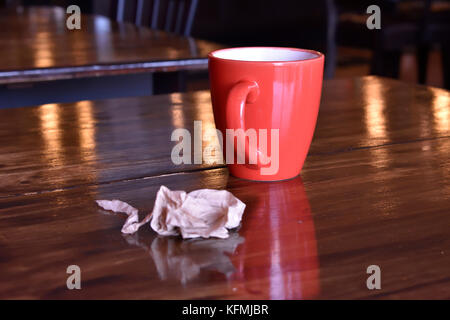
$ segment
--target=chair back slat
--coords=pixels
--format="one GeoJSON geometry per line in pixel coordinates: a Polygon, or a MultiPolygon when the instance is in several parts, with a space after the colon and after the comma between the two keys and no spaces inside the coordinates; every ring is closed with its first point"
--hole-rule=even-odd
{"type": "Polygon", "coordinates": [[[192,27],[199,0],[132,0],[116,0],[116,10],[114,14],[117,22],[131,21],[138,26],[149,26],[153,29],[161,29],[169,32],[187,36],[191,34],[192,27]]]}
{"type": "Polygon", "coordinates": [[[175,0],[169,0],[168,6],[167,8],[165,25],[164,30],[167,32],[171,32],[172,29],[171,29],[173,21],[174,14],[176,9],[175,6],[175,0]]]}
{"type": "Polygon", "coordinates": [[[178,5],[176,21],[174,31],[174,33],[179,34],[181,33],[182,23],[184,14],[184,10],[185,2],[183,1],[179,1],[179,5],[178,5]]]}
{"type": "Polygon", "coordinates": [[[151,21],[151,28],[154,29],[158,29],[158,21],[160,6],[160,0],[153,0],[152,16],[151,21]]]}
{"type": "Polygon", "coordinates": [[[189,9],[186,23],[185,28],[185,30],[183,34],[185,36],[190,36],[194,20],[198,4],[198,0],[191,0],[190,8],[189,9]]]}
{"type": "Polygon", "coordinates": [[[144,5],[144,0],[137,0],[136,8],[135,23],[137,26],[141,26],[143,23],[144,5]]]}
{"type": "Polygon", "coordinates": [[[118,0],[117,5],[117,12],[116,19],[118,22],[122,22],[124,21],[125,11],[125,7],[126,1],[124,0],[118,0]]]}

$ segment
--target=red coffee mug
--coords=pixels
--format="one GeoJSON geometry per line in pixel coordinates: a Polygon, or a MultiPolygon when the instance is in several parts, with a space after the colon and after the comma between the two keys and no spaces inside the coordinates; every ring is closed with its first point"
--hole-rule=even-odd
{"type": "Polygon", "coordinates": [[[313,135],[319,108],[323,76],[324,55],[316,51],[292,48],[270,47],[245,47],[217,50],[209,54],[209,71],[211,86],[211,94],[216,128],[220,130],[225,142],[224,155],[231,174],[237,177],[251,180],[268,181],[284,180],[297,176],[300,172],[306,157],[313,135]]]}

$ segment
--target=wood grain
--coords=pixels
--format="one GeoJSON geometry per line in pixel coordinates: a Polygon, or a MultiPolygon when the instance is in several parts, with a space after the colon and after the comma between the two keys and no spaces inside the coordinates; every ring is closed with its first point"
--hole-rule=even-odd
{"type": "Polygon", "coordinates": [[[0,294],[0,298],[82,299],[87,298],[118,299],[182,299],[189,298],[222,299],[450,299],[450,177],[449,92],[433,88],[409,85],[376,77],[365,77],[351,80],[326,81],[315,137],[301,176],[288,181],[269,183],[251,182],[230,177],[227,170],[208,158],[204,164],[176,166],[170,161],[170,134],[175,127],[192,129],[194,120],[202,120],[204,127],[214,128],[209,96],[207,91],[140,98],[80,102],[76,104],[49,105],[0,111],[0,294]],[[94,202],[99,199],[121,199],[139,208],[142,215],[152,209],[156,193],[161,184],[173,189],[190,191],[201,188],[227,189],[247,204],[241,227],[227,240],[184,241],[178,238],[160,238],[148,227],[143,227],[135,236],[123,236],[120,232],[125,217],[100,210],[94,202]],[[66,289],[66,268],[74,263],[82,269],[82,289],[77,291],[66,289]],[[378,265],[381,269],[381,290],[367,290],[368,265],[378,265]]]}
{"type": "Polygon", "coordinates": [[[450,235],[448,231],[450,224],[450,161],[448,155],[450,139],[446,138],[365,149],[325,156],[312,156],[301,177],[284,182],[268,183],[251,182],[229,177],[226,169],[220,168],[100,185],[84,186],[41,194],[2,199],[0,205],[4,208],[0,217],[0,237],[1,298],[124,298],[179,299],[183,298],[258,299],[289,299],[439,298],[450,298],[450,235]],[[190,191],[199,188],[227,189],[247,204],[242,227],[226,240],[184,241],[178,238],[160,238],[148,227],[144,227],[134,236],[124,236],[119,232],[125,217],[99,210],[93,200],[118,198],[137,206],[143,214],[151,209],[159,185],[190,191]],[[82,269],[82,290],[72,291],[65,289],[66,267],[77,263],[82,269]],[[382,269],[382,290],[369,291],[366,286],[366,268],[374,263],[382,269]]]}
{"type": "Polygon", "coordinates": [[[67,15],[62,7],[31,7],[18,12],[0,11],[0,84],[6,84],[67,79],[146,72],[158,72],[201,69],[207,69],[207,53],[223,46],[217,44],[135,26],[128,23],[117,23],[102,16],[82,15],[80,30],[69,30],[66,26],[67,15]]]}
{"type": "MultiPolygon", "coordinates": [[[[171,150],[177,142],[171,142],[171,133],[177,128],[186,128],[194,135],[194,120],[202,121],[203,129],[214,128],[214,124],[209,91],[199,91],[186,94],[176,94],[145,97],[46,105],[37,107],[0,110],[0,144],[1,148],[0,159],[0,197],[65,188],[77,185],[107,183],[124,179],[134,178],[221,166],[218,162],[218,157],[206,157],[201,165],[174,165],[171,159],[171,150]]],[[[325,155],[365,148],[414,141],[449,137],[450,93],[444,90],[410,85],[396,81],[374,77],[366,77],[350,80],[332,80],[325,83],[316,131],[309,155],[325,155]]],[[[203,149],[218,142],[204,141],[203,149]]]]}

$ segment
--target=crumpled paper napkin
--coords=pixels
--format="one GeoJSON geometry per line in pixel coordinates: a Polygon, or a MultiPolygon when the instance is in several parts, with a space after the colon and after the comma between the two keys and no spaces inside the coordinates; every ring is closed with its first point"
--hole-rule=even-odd
{"type": "Polygon", "coordinates": [[[225,190],[199,189],[188,193],[184,191],[172,191],[165,186],[161,186],[157,194],[153,210],[140,223],[137,209],[122,201],[118,200],[96,200],[97,204],[104,209],[127,214],[128,218],[122,228],[122,232],[128,234],[135,233],[141,226],[150,221],[151,228],[160,235],[169,236],[180,235],[184,238],[196,238],[200,237],[207,238],[211,237],[224,238],[229,238],[228,229],[232,229],[239,226],[245,208],[245,204],[229,192],[225,190]]]}

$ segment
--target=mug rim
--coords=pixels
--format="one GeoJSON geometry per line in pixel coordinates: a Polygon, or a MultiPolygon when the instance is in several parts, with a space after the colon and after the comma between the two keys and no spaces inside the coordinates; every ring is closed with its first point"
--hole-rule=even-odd
{"type": "Polygon", "coordinates": [[[269,64],[291,64],[306,63],[311,61],[323,59],[324,58],[324,54],[320,52],[315,50],[298,48],[292,47],[283,47],[261,46],[252,46],[248,47],[233,47],[218,49],[213,51],[208,54],[208,59],[213,59],[230,62],[239,63],[269,64]],[[285,60],[287,61],[279,60],[239,60],[219,57],[215,56],[215,54],[222,51],[235,50],[239,50],[242,49],[272,49],[290,51],[304,52],[309,53],[315,55],[314,57],[305,59],[291,60],[285,60]]]}

